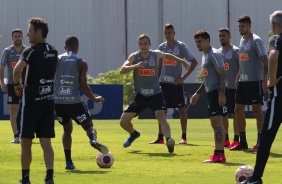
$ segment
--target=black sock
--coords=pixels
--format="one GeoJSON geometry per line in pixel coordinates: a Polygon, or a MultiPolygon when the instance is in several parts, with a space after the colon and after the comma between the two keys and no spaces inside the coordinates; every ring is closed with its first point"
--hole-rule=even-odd
{"type": "Polygon", "coordinates": [[[169,138],[170,140],[170,137],[167,137],[166,140],[167,142],[169,138]]]}
{"type": "Polygon", "coordinates": [[[247,144],[246,137],[246,132],[239,132],[240,140],[240,144],[244,146],[248,145],[247,144]]]}
{"type": "Polygon", "coordinates": [[[53,179],[53,175],[54,171],[53,169],[48,169],[46,172],[46,177],[45,181],[47,181],[53,179]]]}
{"type": "Polygon", "coordinates": [[[186,133],[182,133],[182,138],[185,138],[186,140],[186,133]]]}
{"type": "Polygon", "coordinates": [[[138,132],[135,130],[134,131],[134,132],[130,134],[131,136],[135,137],[136,136],[138,132]]]}
{"type": "Polygon", "coordinates": [[[229,135],[227,134],[226,133],[225,140],[229,140],[229,135]]]}
{"type": "Polygon", "coordinates": [[[162,134],[158,134],[158,139],[163,140],[164,139],[164,135],[162,134]]]}
{"type": "Polygon", "coordinates": [[[234,140],[239,142],[239,135],[234,135],[234,140]]]}
{"type": "Polygon", "coordinates": [[[89,139],[92,141],[92,140],[96,141],[96,134],[95,133],[92,133],[88,134],[89,139]]]}
{"type": "Polygon", "coordinates": [[[18,133],[14,134],[14,138],[19,137],[19,132],[16,132],[18,133]]]}
{"type": "Polygon", "coordinates": [[[261,133],[258,133],[257,138],[257,145],[259,145],[260,139],[260,137],[261,133]]]}
{"type": "Polygon", "coordinates": [[[24,183],[28,181],[29,181],[29,174],[30,170],[29,169],[27,170],[22,170],[22,183],[24,183]]]}
{"type": "Polygon", "coordinates": [[[214,150],[214,154],[217,155],[224,154],[224,150],[214,150]]]}
{"type": "Polygon", "coordinates": [[[71,155],[71,150],[64,150],[66,162],[70,161],[71,162],[72,162],[71,155]]]}

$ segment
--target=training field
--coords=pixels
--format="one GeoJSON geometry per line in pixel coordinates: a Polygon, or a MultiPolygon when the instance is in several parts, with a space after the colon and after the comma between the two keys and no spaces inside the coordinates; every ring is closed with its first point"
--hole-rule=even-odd
{"type": "MultiPolygon", "coordinates": [[[[208,158],[213,152],[213,132],[208,119],[198,119],[188,120],[188,131],[187,133],[188,145],[178,145],[181,136],[179,120],[169,120],[172,130],[172,137],[176,140],[175,153],[169,154],[165,145],[151,145],[147,143],[157,138],[157,125],[156,120],[142,120],[134,119],[133,122],[137,130],[141,132],[141,136],[129,147],[124,149],[122,145],[128,134],[120,128],[118,120],[94,120],[94,124],[98,131],[98,140],[107,145],[115,157],[115,162],[111,169],[101,169],[96,165],[95,158],[97,151],[90,146],[88,142],[88,138],[82,128],[75,124],[73,134],[73,144],[72,155],[76,170],[70,171],[64,169],[65,163],[61,137],[63,131],[61,126],[57,121],[55,126],[56,132],[56,137],[53,141],[53,146],[55,154],[55,183],[58,184],[113,184],[111,183],[122,184],[126,183],[135,184],[167,184],[171,183],[180,184],[235,184],[234,174],[235,170],[240,166],[244,164],[254,166],[256,154],[240,151],[231,151],[225,149],[227,160],[226,164],[212,164],[202,163],[202,161],[208,158]]],[[[8,121],[0,121],[1,132],[0,145],[0,184],[14,184],[18,182],[21,177],[20,156],[20,145],[11,144],[12,137],[12,133],[10,125],[8,121]]],[[[271,150],[271,156],[268,162],[263,179],[265,184],[282,184],[282,133],[281,128],[271,150]]],[[[42,151],[38,139],[35,139],[33,145],[33,157],[30,176],[32,184],[42,184],[45,176],[45,169],[42,151]]],[[[247,119],[247,135],[249,146],[254,146],[257,137],[255,119],[247,119]]],[[[229,132],[231,140],[233,137],[233,133],[231,128],[229,132]]]]}

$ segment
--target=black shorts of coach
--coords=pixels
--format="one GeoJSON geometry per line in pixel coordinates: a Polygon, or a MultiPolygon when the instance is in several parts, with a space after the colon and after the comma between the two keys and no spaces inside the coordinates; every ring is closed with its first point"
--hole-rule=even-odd
{"type": "MultiPolygon", "coordinates": [[[[208,93],[207,92],[208,104],[209,117],[216,116],[221,116],[225,117],[227,114],[227,109],[226,105],[222,107],[222,106],[219,105],[219,93],[220,93],[219,89],[215,89],[208,93]]],[[[227,90],[225,90],[225,96],[227,96],[227,90]]]]}
{"type": "Polygon", "coordinates": [[[256,104],[263,104],[263,95],[264,95],[262,87],[262,81],[252,81],[248,82],[239,82],[236,94],[236,103],[239,104],[247,105],[256,104]]]}
{"type": "Polygon", "coordinates": [[[8,95],[7,104],[19,104],[19,102],[20,98],[16,95],[14,88],[15,87],[11,84],[7,84],[6,87],[7,85],[8,95]]]}
{"type": "Polygon", "coordinates": [[[92,121],[91,116],[87,107],[84,102],[79,102],[81,103],[69,104],[55,104],[55,110],[57,118],[60,124],[64,125],[68,123],[73,119],[78,125],[92,121]]]}
{"type": "Polygon", "coordinates": [[[184,93],[183,84],[179,85],[176,85],[168,83],[160,83],[160,84],[162,91],[163,95],[166,105],[167,108],[175,108],[184,107],[185,105],[184,93]]]}
{"type": "Polygon", "coordinates": [[[149,108],[154,112],[158,110],[166,110],[166,108],[162,93],[159,93],[155,95],[147,97],[145,97],[137,93],[134,98],[129,104],[128,107],[123,111],[126,112],[133,112],[138,114],[136,116],[141,112],[147,108],[149,108]]]}

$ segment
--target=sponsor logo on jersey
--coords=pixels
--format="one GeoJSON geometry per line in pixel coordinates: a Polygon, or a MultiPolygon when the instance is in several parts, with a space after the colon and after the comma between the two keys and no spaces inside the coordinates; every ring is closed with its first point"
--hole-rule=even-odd
{"type": "Polygon", "coordinates": [[[170,76],[166,76],[164,75],[163,77],[164,81],[170,82],[174,82],[174,78],[170,76]]]}
{"type": "Polygon", "coordinates": [[[62,61],[65,62],[75,61],[75,59],[74,58],[62,57],[62,61]]]}
{"type": "Polygon", "coordinates": [[[48,53],[46,50],[44,53],[44,58],[56,57],[56,55],[51,53],[48,53]]]}
{"type": "Polygon", "coordinates": [[[60,84],[73,84],[73,81],[69,81],[62,79],[61,81],[60,79],[60,84]]]}
{"type": "Polygon", "coordinates": [[[140,69],[138,70],[139,76],[155,76],[155,70],[153,69],[140,69]]]}
{"type": "Polygon", "coordinates": [[[225,70],[229,70],[229,64],[228,63],[224,63],[224,68],[225,70]]]}
{"type": "Polygon", "coordinates": [[[155,59],[151,58],[150,60],[149,58],[149,66],[155,66],[155,59]]]}
{"type": "Polygon", "coordinates": [[[16,61],[12,61],[11,65],[12,63],[12,68],[16,68],[15,67],[17,63],[16,61]]]}
{"type": "Polygon", "coordinates": [[[201,70],[202,76],[208,76],[208,72],[206,68],[204,68],[201,70]]]}
{"type": "Polygon", "coordinates": [[[251,43],[246,43],[245,46],[245,50],[250,50],[251,43]]]}
{"type": "Polygon", "coordinates": [[[73,90],[72,86],[61,86],[59,93],[59,95],[71,95],[72,93],[72,88],[73,90]]]}
{"type": "Polygon", "coordinates": [[[40,97],[35,98],[35,101],[48,100],[54,99],[54,95],[52,93],[51,95],[47,95],[40,97]]]}
{"type": "Polygon", "coordinates": [[[82,114],[84,115],[78,116],[76,117],[79,122],[82,123],[85,119],[86,121],[87,117],[86,114],[82,114]]]}
{"type": "Polygon", "coordinates": [[[164,59],[163,63],[165,64],[163,65],[170,66],[176,66],[177,64],[177,62],[173,60],[170,60],[164,59]]]}
{"type": "Polygon", "coordinates": [[[244,81],[248,80],[248,75],[246,74],[240,74],[240,80],[242,81],[244,81]]]}
{"type": "Polygon", "coordinates": [[[172,54],[177,56],[178,54],[179,56],[179,48],[177,47],[176,46],[173,50],[172,54]]]}
{"type": "Polygon", "coordinates": [[[51,83],[53,82],[53,79],[40,79],[40,84],[51,83]]]}
{"type": "Polygon", "coordinates": [[[70,75],[61,75],[62,78],[74,78],[74,76],[70,75]]]}
{"type": "Polygon", "coordinates": [[[248,54],[246,53],[240,53],[239,56],[239,60],[242,61],[248,61],[249,59],[248,54]]]}
{"type": "Polygon", "coordinates": [[[52,90],[52,89],[51,85],[48,85],[44,86],[39,86],[39,95],[47,94],[51,92],[52,90]]]}
{"type": "Polygon", "coordinates": [[[227,52],[226,53],[225,55],[226,59],[232,59],[232,51],[231,50],[227,52]]]}
{"type": "Polygon", "coordinates": [[[141,88],[141,93],[145,95],[150,95],[154,94],[154,89],[145,89],[141,88]]]}

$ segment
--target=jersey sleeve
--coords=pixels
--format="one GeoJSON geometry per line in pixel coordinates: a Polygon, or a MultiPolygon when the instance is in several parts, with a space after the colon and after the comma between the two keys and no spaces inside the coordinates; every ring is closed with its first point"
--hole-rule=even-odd
{"type": "Polygon", "coordinates": [[[24,49],[20,57],[20,60],[24,60],[28,65],[30,60],[30,59],[32,56],[32,54],[34,50],[30,48],[25,48],[27,49],[24,49]]]}
{"type": "Polygon", "coordinates": [[[7,56],[7,50],[5,49],[2,53],[1,60],[1,64],[2,66],[6,66],[8,60],[7,59],[8,54],[7,56]]]}
{"type": "Polygon", "coordinates": [[[271,37],[270,36],[269,43],[269,51],[272,50],[278,50],[279,52],[279,47],[280,49],[282,45],[282,41],[280,36],[276,35],[275,35],[271,37]]]}
{"type": "Polygon", "coordinates": [[[182,47],[185,59],[188,61],[189,61],[195,58],[194,56],[188,47],[184,42],[182,45],[182,47]]]}
{"type": "Polygon", "coordinates": [[[224,68],[224,61],[221,54],[219,53],[213,53],[211,59],[212,62],[216,70],[221,69],[219,68],[224,68]]]}
{"type": "Polygon", "coordinates": [[[257,39],[254,41],[255,45],[255,49],[259,57],[266,55],[266,54],[263,42],[261,39],[257,39]]]}

